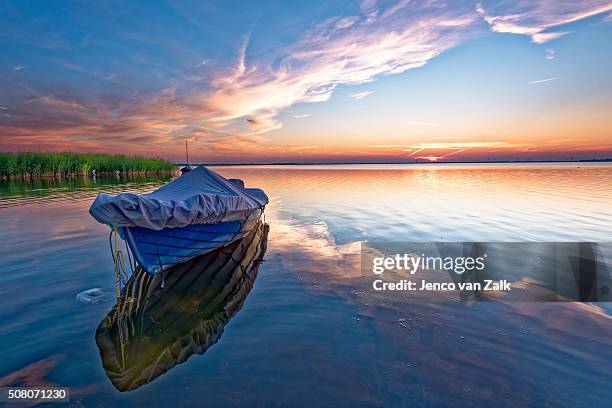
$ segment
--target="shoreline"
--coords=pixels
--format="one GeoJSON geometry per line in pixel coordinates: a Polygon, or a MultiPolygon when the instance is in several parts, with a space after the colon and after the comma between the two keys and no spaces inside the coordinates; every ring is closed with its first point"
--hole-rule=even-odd
{"type": "Polygon", "coordinates": [[[133,175],[160,174],[164,172],[170,173],[175,171],[175,167],[171,161],[165,159],[140,156],[130,156],[121,154],[60,152],[25,152],[0,152],[0,179],[70,178],[82,176],[113,175],[129,174],[133,175]]]}
{"type": "Polygon", "coordinates": [[[100,176],[106,177],[119,175],[120,176],[135,176],[172,175],[176,174],[176,170],[169,170],[167,171],[156,171],[134,172],[102,172],[94,174],[88,173],[81,173],[59,174],[56,173],[34,174],[29,173],[12,175],[0,177],[0,181],[21,180],[51,179],[63,179],[86,178],[94,178],[100,176]]]}

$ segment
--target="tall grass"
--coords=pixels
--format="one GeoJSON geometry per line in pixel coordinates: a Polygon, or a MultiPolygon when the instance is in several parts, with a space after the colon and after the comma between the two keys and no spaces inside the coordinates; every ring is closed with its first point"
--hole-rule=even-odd
{"type": "Polygon", "coordinates": [[[173,172],[176,166],[168,160],[135,156],[85,153],[59,152],[22,152],[16,153],[0,152],[0,178],[54,176],[58,177],[91,174],[94,169],[97,174],[113,174],[117,172],[124,174],[147,174],[173,172]]]}

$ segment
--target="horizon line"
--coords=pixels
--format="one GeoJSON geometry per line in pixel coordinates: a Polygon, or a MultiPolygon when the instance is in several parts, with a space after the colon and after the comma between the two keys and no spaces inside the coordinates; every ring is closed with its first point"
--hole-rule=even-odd
{"type": "Polygon", "coordinates": [[[258,163],[254,162],[240,163],[194,163],[190,164],[173,162],[176,166],[245,166],[269,165],[273,166],[292,165],[367,165],[395,165],[400,164],[404,165],[427,164],[488,164],[511,163],[573,163],[606,162],[612,162],[612,158],[604,158],[602,159],[561,160],[542,160],[538,159],[534,160],[500,160],[478,161],[442,161],[390,162],[302,162],[270,162],[258,163]]]}

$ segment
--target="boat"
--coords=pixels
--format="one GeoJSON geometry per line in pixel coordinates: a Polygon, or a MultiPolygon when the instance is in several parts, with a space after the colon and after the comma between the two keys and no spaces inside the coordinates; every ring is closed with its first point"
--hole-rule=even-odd
{"type": "Polygon", "coordinates": [[[117,390],[124,392],[133,390],[151,382],[194,355],[203,354],[219,340],[228,322],[242,307],[253,285],[266,250],[269,225],[259,222],[255,228],[241,240],[168,269],[165,274],[165,288],[161,289],[161,275],[151,275],[138,267],[128,281],[124,293],[97,328],[95,338],[105,373],[117,390]]]}
{"type": "MultiPolygon", "coordinates": [[[[114,233],[124,240],[138,265],[149,274],[158,274],[170,267],[229,244],[242,238],[253,229],[263,214],[268,198],[262,190],[257,188],[245,188],[242,180],[234,179],[228,180],[204,166],[198,166],[149,194],[122,193],[117,195],[98,194],[90,209],[90,213],[98,222],[108,225],[114,233]]],[[[118,262],[114,254],[116,268],[118,262]]]]}

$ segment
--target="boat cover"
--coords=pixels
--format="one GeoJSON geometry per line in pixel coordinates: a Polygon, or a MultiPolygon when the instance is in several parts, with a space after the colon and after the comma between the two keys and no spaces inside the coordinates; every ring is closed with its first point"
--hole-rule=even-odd
{"type": "Polygon", "coordinates": [[[215,224],[220,222],[246,219],[251,212],[268,204],[268,198],[262,190],[253,188],[242,188],[203,166],[202,165],[148,194],[121,193],[117,195],[99,194],[90,208],[90,213],[98,222],[118,227],[131,227],[135,226],[158,230],[182,227],[192,224],[215,224]]]}

